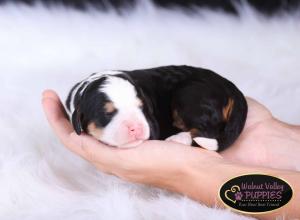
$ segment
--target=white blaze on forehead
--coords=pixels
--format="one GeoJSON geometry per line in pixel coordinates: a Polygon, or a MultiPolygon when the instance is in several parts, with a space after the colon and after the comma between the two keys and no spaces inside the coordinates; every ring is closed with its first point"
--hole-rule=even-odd
{"type": "Polygon", "coordinates": [[[98,139],[105,143],[115,146],[121,147],[126,145],[126,147],[133,146],[139,141],[148,139],[150,135],[150,128],[146,118],[139,106],[141,105],[140,100],[138,99],[136,90],[134,86],[128,80],[115,76],[110,75],[101,86],[98,91],[105,93],[112,102],[118,111],[117,113],[105,127],[102,132],[102,136],[98,139]],[[128,129],[127,124],[136,124],[142,132],[139,136],[133,137],[128,133],[128,129]]]}
{"type": "Polygon", "coordinates": [[[83,92],[87,87],[90,83],[106,75],[111,75],[120,74],[123,72],[111,70],[105,70],[103,71],[92,74],[80,82],[72,92],[71,97],[70,103],[71,103],[69,114],[71,114],[74,110],[74,101],[76,93],[77,93],[78,91],[81,96],[83,92]],[[86,84],[85,85],[85,86],[82,85],[86,84]],[[80,91],[77,90],[81,89],[80,90],[80,91]]]}
{"type": "Polygon", "coordinates": [[[89,84],[90,83],[106,75],[112,75],[119,74],[122,72],[118,71],[107,70],[103,71],[100,72],[96,73],[95,73],[91,75],[83,81],[82,81],[80,86],[84,84],[86,81],[87,83],[82,89],[80,92],[82,95],[82,93],[89,84]]]}
{"type": "Polygon", "coordinates": [[[109,76],[105,82],[104,85],[101,86],[100,91],[105,93],[114,104],[116,108],[120,110],[129,108],[136,107],[138,106],[140,101],[138,100],[136,91],[134,86],[128,81],[122,78],[114,76],[109,76]]]}

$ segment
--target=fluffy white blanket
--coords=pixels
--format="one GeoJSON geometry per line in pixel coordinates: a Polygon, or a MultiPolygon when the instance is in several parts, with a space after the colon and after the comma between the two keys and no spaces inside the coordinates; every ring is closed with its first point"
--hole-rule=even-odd
{"type": "Polygon", "coordinates": [[[210,68],[233,81],[247,95],[257,99],[269,107],[276,116],[283,120],[293,123],[300,123],[300,72],[300,45],[299,41],[300,31],[299,16],[279,16],[270,20],[257,15],[248,7],[241,7],[242,16],[239,18],[224,14],[201,10],[197,15],[189,16],[181,12],[158,9],[145,1],[135,11],[129,12],[122,17],[113,12],[105,13],[91,10],[86,13],[60,7],[49,9],[39,6],[32,8],[19,5],[6,5],[0,7],[0,83],[1,87],[0,100],[0,220],[15,219],[100,219],[248,219],[230,212],[207,207],[181,196],[145,186],[131,184],[99,172],[80,158],[67,151],[58,141],[50,129],[44,117],[40,103],[41,92],[46,88],[56,89],[64,100],[67,92],[75,82],[91,73],[104,69],[126,69],[141,68],[172,64],[187,64],[210,68]]]}

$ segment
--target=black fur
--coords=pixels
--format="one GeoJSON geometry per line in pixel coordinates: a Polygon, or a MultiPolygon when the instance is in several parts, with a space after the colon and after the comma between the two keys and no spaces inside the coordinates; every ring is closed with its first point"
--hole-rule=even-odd
{"type": "MultiPolygon", "coordinates": [[[[217,139],[220,151],[231,145],[238,137],[244,126],[247,114],[247,103],[243,95],[234,84],[217,74],[209,70],[205,69],[188,66],[166,66],[154,68],[130,71],[122,71],[122,74],[114,75],[127,80],[136,87],[138,97],[144,102],[142,110],[150,126],[151,134],[149,139],[158,139],[162,140],[183,130],[188,132],[192,129],[196,130],[195,136],[217,139]],[[230,98],[234,103],[230,116],[228,120],[224,120],[223,110],[230,98]],[[185,125],[185,129],[173,126],[174,119],[172,115],[175,109],[185,125]]],[[[98,89],[105,80],[105,76],[92,82],[80,93],[85,84],[81,86],[75,95],[74,102],[75,110],[72,116],[72,123],[77,133],[80,134],[82,130],[86,132],[87,125],[91,122],[95,122],[97,127],[101,128],[105,127],[117,112],[107,115],[103,109],[104,103],[110,100],[104,93],[99,93],[98,89]]],[[[66,105],[70,111],[70,103],[71,99],[69,94],[66,105]]]]}
{"type": "Polygon", "coordinates": [[[206,69],[198,68],[187,66],[168,66],[150,69],[130,71],[126,73],[134,80],[136,87],[140,87],[148,97],[151,97],[155,117],[159,125],[160,131],[160,139],[164,139],[179,132],[179,130],[173,126],[172,112],[175,108],[187,126],[187,130],[194,128],[200,129],[198,135],[201,137],[214,138],[218,140],[219,146],[219,151],[224,149],[232,144],[237,138],[241,132],[244,126],[247,114],[247,103],[243,95],[236,86],[226,79],[211,71],[206,69]],[[227,103],[230,97],[234,100],[234,107],[228,122],[224,122],[222,115],[222,109],[227,103]]]}
{"type": "MultiPolygon", "coordinates": [[[[117,112],[106,113],[103,108],[104,105],[109,99],[106,94],[98,91],[96,92],[101,84],[105,81],[105,77],[96,80],[90,83],[85,89],[81,96],[79,93],[87,82],[82,85],[77,93],[76,93],[74,102],[75,110],[72,115],[72,123],[77,134],[81,134],[82,130],[87,133],[87,126],[90,122],[94,122],[97,127],[101,128],[106,126],[117,112]]],[[[70,106],[70,96],[69,94],[66,104],[67,107],[70,106]]],[[[71,91],[72,93],[74,86],[71,91]]]]}
{"type": "MultiPolygon", "coordinates": [[[[224,11],[231,14],[239,15],[237,6],[244,3],[249,5],[258,11],[264,14],[269,15],[276,15],[277,13],[299,11],[300,1],[298,0],[151,0],[156,6],[166,8],[180,8],[190,13],[197,12],[196,8],[208,8],[212,10],[224,11]]],[[[62,5],[80,10],[86,10],[89,8],[105,11],[113,9],[121,14],[126,10],[133,8],[139,3],[139,0],[0,0],[0,4],[11,3],[23,3],[29,5],[33,5],[37,3],[42,3],[47,6],[50,7],[57,5],[62,5]]]]}

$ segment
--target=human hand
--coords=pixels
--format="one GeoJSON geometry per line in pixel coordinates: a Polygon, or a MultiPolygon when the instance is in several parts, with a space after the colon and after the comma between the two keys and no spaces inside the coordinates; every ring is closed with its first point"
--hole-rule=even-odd
{"type": "MultiPolygon", "coordinates": [[[[187,161],[200,161],[203,166],[208,166],[227,161],[221,160],[219,154],[199,148],[188,147],[181,144],[163,141],[147,141],[135,148],[129,149],[121,149],[110,147],[100,143],[99,141],[86,134],[76,135],[71,124],[68,120],[62,104],[55,92],[51,91],[47,91],[43,93],[43,106],[48,120],[54,131],[62,143],[72,151],[94,164],[97,168],[105,172],[113,174],[125,179],[136,182],[152,184],[157,186],[169,183],[172,179],[170,177],[178,178],[182,173],[187,161]]],[[[293,141],[288,135],[293,127],[283,126],[281,122],[276,121],[267,109],[253,99],[247,98],[249,109],[248,115],[245,127],[242,133],[234,145],[220,153],[224,158],[236,162],[252,165],[259,165],[293,169],[296,165],[287,163],[293,161],[299,161],[299,159],[292,160],[293,157],[297,157],[290,148],[295,148],[293,144],[299,145],[300,142],[293,141]],[[284,134],[280,133],[285,129],[284,134]],[[271,163],[275,160],[278,163],[271,163]],[[286,158],[281,156],[286,154],[286,158]]]]}
{"type": "MultiPolygon", "coordinates": [[[[163,141],[147,141],[135,148],[124,149],[106,146],[91,136],[85,134],[77,135],[74,131],[72,126],[67,118],[63,106],[55,92],[46,90],[43,94],[43,105],[48,121],[61,142],[68,148],[75,153],[94,164],[100,170],[115,175],[132,182],[142,183],[155,186],[184,194],[196,200],[203,202],[207,205],[216,205],[219,187],[227,180],[235,176],[247,173],[260,172],[281,177],[288,180],[296,189],[299,178],[299,172],[294,172],[243,166],[225,159],[215,152],[171,142],[163,141]]],[[[273,123],[277,122],[265,108],[252,99],[248,99],[249,109],[249,113],[244,131],[241,136],[234,145],[221,154],[226,158],[246,163],[256,163],[267,164],[267,152],[266,144],[274,138],[274,133],[270,132],[273,123]],[[266,153],[259,157],[259,154],[262,149],[266,153]]],[[[298,216],[298,198],[296,194],[290,205],[277,212],[265,215],[264,219],[274,219],[274,217],[282,214],[292,216],[298,216]]],[[[281,152],[275,148],[274,152],[281,152]]],[[[293,128],[286,126],[289,130],[293,128]]]]}
{"type": "Polygon", "coordinates": [[[79,136],[75,133],[71,124],[68,119],[63,106],[56,93],[52,91],[44,91],[42,102],[48,121],[61,142],[69,149],[90,162],[98,169],[107,173],[113,174],[129,181],[148,184],[164,188],[171,189],[174,187],[174,183],[180,184],[187,167],[189,163],[200,164],[199,169],[206,171],[209,167],[221,162],[222,158],[218,153],[205,150],[198,148],[194,148],[184,145],[172,142],[162,141],[146,141],[137,147],[133,148],[124,149],[112,147],[103,144],[91,136],[83,133],[79,136]]]}
{"type": "Polygon", "coordinates": [[[300,126],[294,126],[275,119],[269,110],[264,106],[258,102],[250,98],[247,98],[248,108],[248,113],[245,126],[241,134],[234,144],[220,153],[225,159],[229,159],[235,162],[251,165],[255,165],[275,168],[295,170],[300,170],[300,126]]]}

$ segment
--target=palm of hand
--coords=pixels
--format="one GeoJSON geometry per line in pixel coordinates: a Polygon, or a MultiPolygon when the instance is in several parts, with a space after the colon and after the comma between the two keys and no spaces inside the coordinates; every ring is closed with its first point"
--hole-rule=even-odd
{"type": "Polygon", "coordinates": [[[248,106],[248,114],[245,126],[240,136],[233,145],[220,154],[226,159],[229,159],[236,162],[251,165],[255,165],[285,169],[299,169],[299,164],[295,154],[293,156],[293,149],[296,153],[299,150],[300,134],[299,126],[292,126],[275,119],[267,108],[251,98],[247,98],[248,106]]]}
{"type": "Polygon", "coordinates": [[[273,119],[272,115],[268,109],[251,98],[247,98],[248,108],[248,113],[246,121],[245,126],[240,136],[233,145],[221,153],[222,157],[241,162],[248,164],[264,164],[266,159],[264,140],[264,135],[262,131],[264,129],[265,125],[268,121],[273,119]]]}
{"type": "MultiPolygon", "coordinates": [[[[220,153],[223,158],[237,162],[252,165],[258,165],[269,166],[269,164],[279,152],[281,143],[277,139],[274,144],[274,136],[278,137],[280,138],[281,142],[286,142],[286,137],[280,137],[282,131],[279,122],[274,119],[271,113],[267,108],[251,98],[247,98],[248,108],[248,113],[246,123],[242,133],[241,134],[234,144],[224,151],[220,153]],[[271,147],[272,152],[269,151],[271,147]]],[[[149,144],[152,141],[147,141],[138,148],[129,152],[130,153],[137,151],[140,157],[146,149],[148,152],[144,155],[150,155],[154,153],[154,149],[159,150],[161,155],[169,155],[173,159],[177,156],[182,157],[188,151],[192,150],[183,145],[170,142],[156,141],[155,144],[149,144]],[[148,150],[149,145],[152,145],[148,150]]],[[[218,156],[217,153],[205,150],[202,150],[204,158],[211,160],[215,160],[218,156]]]]}
{"type": "Polygon", "coordinates": [[[212,164],[216,160],[222,159],[219,154],[198,148],[190,148],[185,145],[172,142],[162,141],[146,141],[135,148],[125,149],[115,148],[107,146],[90,136],[85,134],[77,135],[68,119],[63,106],[59,98],[55,92],[46,90],[43,94],[43,107],[50,125],[63,145],[78,155],[89,161],[100,170],[110,173],[131,181],[143,183],[150,183],[155,186],[155,180],[159,179],[163,180],[165,176],[170,181],[170,176],[175,176],[181,172],[178,168],[178,164],[185,165],[186,161],[197,160],[207,161],[212,164]]]}
{"type": "MultiPolygon", "coordinates": [[[[145,170],[156,172],[157,169],[163,169],[171,171],[173,167],[177,167],[173,163],[184,163],[181,158],[185,158],[185,161],[194,159],[198,160],[200,156],[202,161],[206,161],[210,164],[220,160],[220,156],[216,153],[198,148],[189,148],[184,145],[165,141],[147,141],[136,148],[128,149],[129,150],[111,148],[102,144],[95,139],[87,135],[77,136],[67,118],[62,105],[56,93],[52,91],[48,91],[43,94],[43,104],[46,115],[54,131],[62,143],[71,150],[91,162],[98,168],[103,171],[127,178],[131,174],[135,176],[130,177],[139,181],[139,171],[142,177],[144,177],[145,170]],[[196,159],[194,155],[198,155],[196,159]]],[[[268,146],[274,144],[274,130],[272,126],[276,123],[278,124],[269,111],[264,106],[249,98],[247,100],[249,108],[246,124],[242,133],[234,145],[220,154],[226,159],[230,159],[234,161],[247,164],[262,165],[268,165],[274,154],[270,154],[268,150],[268,146]]],[[[277,146],[285,138],[281,138],[279,142],[276,141],[277,146]]],[[[276,147],[271,148],[276,151],[276,147]]]]}
{"type": "MultiPolygon", "coordinates": [[[[291,133],[292,127],[275,119],[267,108],[258,102],[250,98],[247,98],[248,108],[248,113],[246,123],[242,133],[241,134],[234,144],[224,151],[220,153],[223,158],[231,160],[235,162],[251,165],[259,165],[277,168],[285,168],[288,159],[283,158],[279,158],[286,149],[287,144],[290,148],[292,144],[296,145],[300,142],[293,143],[289,143],[287,139],[289,138],[286,134],[291,133]],[[275,160],[276,164],[271,163],[275,160]]],[[[184,145],[167,142],[158,141],[151,145],[149,150],[146,154],[148,155],[152,153],[154,146],[160,151],[161,155],[172,155],[171,158],[176,158],[176,156],[182,157],[186,151],[191,151],[190,148],[183,147],[184,145]]],[[[202,150],[204,158],[214,161],[217,157],[217,153],[204,150],[202,150]]],[[[149,147],[149,140],[148,144],[144,143],[134,150],[135,151],[140,153],[149,147]]]]}

